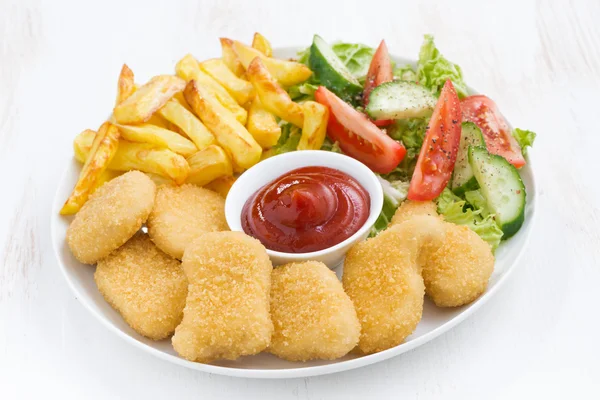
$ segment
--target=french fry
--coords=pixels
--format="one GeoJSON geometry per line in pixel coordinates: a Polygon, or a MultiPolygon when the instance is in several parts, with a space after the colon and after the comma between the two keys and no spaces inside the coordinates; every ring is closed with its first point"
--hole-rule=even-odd
{"type": "Polygon", "coordinates": [[[119,142],[119,130],[112,124],[106,121],[94,136],[88,157],[83,166],[76,184],[70,196],[65,203],[60,213],[64,215],[71,215],[78,212],[88,199],[97,182],[100,175],[107,169],[108,165],[116,154],[119,142]]]}
{"type": "MultiPolygon", "coordinates": [[[[149,143],[135,143],[124,140],[120,140],[117,150],[115,155],[108,165],[108,170],[125,171],[136,170],[161,176],[169,179],[179,184],[183,183],[189,173],[189,166],[184,157],[169,150],[149,143]]],[[[89,156],[94,138],[95,132],[90,130],[86,130],[78,135],[75,139],[73,144],[75,157],[79,162],[85,163],[89,156]]]]}
{"type": "Polygon", "coordinates": [[[228,193],[236,179],[238,179],[233,176],[225,176],[218,178],[207,184],[204,187],[215,192],[219,193],[222,197],[226,198],[228,193]]]}
{"type": "Polygon", "coordinates": [[[154,77],[147,83],[138,89],[121,103],[114,108],[113,113],[116,120],[119,124],[135,124],[147,122],[156,111],[163,106],[176,93],[182,91],[185,86],[185,81],[178,77],[167,75],[160,75],[154,77]]]}
{"type": "Polygon", "coordinates": [[[177,184],[173,180],[167,177],[153,173],[147,172],[145,174],[154,182],[157,187],[163,185],[172,185],[177,184]]]}
{"type": "Polygon", "coordinates": [[[190,173],[186,181],[187,183],[191,183],[202,186],[220,177],[233,174],[232,164],[228,156],[220,146],[212,145],[205,149],[194,154],[186,159],[190,167],[190,173]]]}
{"type": "Polygon", "coordinates": [[[248,70],[250,63],[257,57],[259,57],[269,72],[282,86],[286,87],[294,85],[305,81],[312,75],[312,71],[304,65],[296,62],[281,60],[265,56],[262,52],[237,41],[233,41],[233,49],[238,57],[242,65],[248,70]]]}
{"type": "Polygon", "coordinates": [[[248,119],[246,127],[249,132],[263,149],[268,149],[276,144],[281,134],[281,129],[276,120],[275,117],[264,108],[258,97],[253,100],[248,113],[248,119]]]}
{"type": "Polygon", "coordinates": [[[224,38],[220,38],[220,41],[222,49],[222,58],[224,62],[228,67],[236,76],[240,77],[245,73],[245,69],[240,62],[236,54],[233,49],[233,41],[229,39],[224,38]]]}
{"type": "Polygon", "coordinates": [[[163,107],[156,112],[167,120],[181,129],[185,135],[191,139],[199,150],[203,150],[216,141],[213,135],[192,112],[189,111],[176,100],[171,98],[163,107]]]}
{"type": "Polygon", "coordinates": [[[185,157],[194,153],[199,150],[193,142],[175,132],[151,124],[125,125],[117,124],[123,138],[129,141],[135,142],[148,143],[152,144],[156,146],[165,147],[185,157]]]}
{"type": "Polygon", "coordinates": [[[253,37],[252,46],[254,49],[258,50],[266,56],[268,57],[272,57],[272,48],[270,42],[261,34],[257,32],[256,32],[253,37]]]}
{"type": "Polygon", "coordinates": [[[188,54],[179,61],[176,66],[176,73],[187,82],[194,80],[201,86],[203,87],[225,107],[230,111],[241,124],[246,124],[247,113],[227,91],[226,89],[210,76],[200,69],[199,63],[197,61],[192,55],[188,54]]]}
{"type": "Polygon", "coordinates": [[[214,79],[226,89],[235,99],[240,105],[246,104],[248,102],[254,97],[254,88],[248,81],[238,78],[227,66],[222,59],[210,59],[200,63],[200,68],[214,79]]]}
{"type": "Polygon", "coordinates": [[[189,111],[193,113],[193,111],[185,99],[183,95],[183,92],[178,92],[178,93],[174,95],[173,99],[174,99],[177,101],[184,107],[189,111]]]}
{"type": "Polygon", "coordinates": [[[118,82],[116,105],[120,104],[134,93],[136,89],[134,82],[134,75],[132,70],[125,64],[123,64],[119,77],[118,82]]]}
{"type": "Polygon", "coordinates": [[[242,168],[248,168],[255,164],[259,161],[262,151],[262,149],[242,124],[234,117],[232,113],[220,104],[205,88],[200,86],[195,80],[191,80],[187,85],[184,91],[184,96],[188,103],[206,126],[215,136],[216,140],[225,150],[231,158],[235,165],[242,168]]]}
{"type": "Polygon", "coordinates": [[[97,180],[95,184],[90,193],[90,195],[92,194],[100,187],[105,183],[115,178],[123,173],[123,172],[110,169],[106,169],[106,170],[102,172],[103,173],[99,175],[97,180]]]}
{"type": "Polygon", "coordinates": [[[319,103],[312,101],[307,101],[302,104],[302,106],[304,113],[304,123],[302,129],[302,134],[297,147],[298,150],[319,150],[323,144],[326,134],[329,116],[329,112],[328,108],[319,103]]]}
{"type": "Polygon", "coordinates": [[[253,85],[262,104],[266,110],[287,121],[301,128],[304,120],[302,107],[298,104],[292,101],[288,94],[277,82],[270,73],[260,58],[256,57],[249,65],[246,73],[248,78],[253,85]]]}

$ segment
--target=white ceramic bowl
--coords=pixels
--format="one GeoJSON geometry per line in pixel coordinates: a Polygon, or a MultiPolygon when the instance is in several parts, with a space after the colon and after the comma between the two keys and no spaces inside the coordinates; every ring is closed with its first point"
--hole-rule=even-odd
{"type": "MultiPolygon", "coordinates": [[[[446,332],[470,316],[494,295],[507,280],[510,273],[516,269],[521,256],[527,248],[527,244],[534,225],[537,199],[537,192],[531,160],[519,171],[527,189],[527,201],[524,224],[517,234],[500,245],[495,255],[496,260],[494,270],[485,293],[471,304],[456,308],[438,308],[426,298],[423,313],[423,317],[416,329],[402,344],[382,352],[365,356],[350,354],[338,360],[319,360],[304,362],[289,362],[265,353],[232,361],[222,361],[212,364],[194,363],[181,358],[175,352],[169,340],[155,341],[142,337],[130,328],[121,317],[103,298],[96,287],[93,276],[95,268],[78,262],[71,254],[65,240],[66,231],[71,219],[58,214],[77,180],[81,167],[79,163],[72,159],[66,164],[64,174],[58,183],[51,216],[51,239],[58,265],[74,295],[90,313],[109,330],[132,345],[163,360],[188,368],[209,373],[250,378],[294,378],[329,374],[357,368],[379,362],[401,354],[422,345],[446,332]]],[[[301,48],[297,47],[275,48],[275,56],[282,58],[294,57],[301,48]]],[[[135,70],[141,78],[162,72],[152,66],[141,65],[135,70]]],[[[397,64],[414,63],[414,60],[398,57],[392,57],[397,64]]],[[[343,267],[335,269],[338,276],[342,274],[343,267]]],[[[208,59],[211,54],[197,54],[208,59]]],[[[114,349],[107,348],[105,352],[114,353],[114,349]]],[[[102,110],[104,105],[98,104],[97,110],[102,110]]],[[[472,334],[486,334],[481,331],[472,334]]],[[[98,118],[106,118],[102,113],[98,118]]]]}
{"type": "Polygon", "coordinates": [[[274,156],[255,165],[246,171],[239,177],[231,188],[227,197],[225,208],[226,219],[231,230],[243,232],[241,220],[242,209],[248,198],[266,184],[274,180],[288,172],[302,167],[315,166],[328,167],[339,170],[355,178],[367,191],[370,196],[370,209],[368,218],[362,227],[350,237],[336,245],[323,250],[306,253],[288,253],[266,249],[274,265],[311,260],[322,262],[332,269],[338,266],[343,260],[346,253],[354,243],[364,240],[368,235],[371,228],[377,219],[381,211],[383,203],[383,193],[381,185],[376,176],[370,169],[360,162],[350,157],[341,154],[324,151],[314,150],[312,151],[297,151],[274,156]]]}

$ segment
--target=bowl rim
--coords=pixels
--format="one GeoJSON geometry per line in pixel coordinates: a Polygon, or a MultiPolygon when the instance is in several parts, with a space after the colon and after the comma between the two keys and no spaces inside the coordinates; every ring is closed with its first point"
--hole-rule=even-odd
{"type": "MultiPolygon", "coordinates": [[[[50,216],[50,232],[53,251],[62,274],[78,301],[104,326],[119,337],[135,347],[161,359],[183,367],[204,372],[236,377],[262,379],[275,379],[298,378],[330,374],[354,369],[366,366],[389,359],[418,347],[428,342],[453,328],[472,315],[493,297],[504,284],[520,262],[537,223],[537,212],[539,197],[539,191],[536,180],[536,175],[531,156],[534,151],[530,151],[527,156],[527,166],[532,186],[527,188],[528,194],[528,207],[530,211],[528,218],[528,228],[521,239],[521,245],[513,261],[499,278],[496,284],[486,290],[478,299],[466,306],[460,313],[428,332],[416,338],[384,351],[352,359],[321,365],[306,367],[279,369],[238,368],[193,362],[159,350],[129,335],[114,325],[103,315],[95,310],[86,295],[80,292],[71,280],[66,267],[62,260],[59,243],[53,236],[56,222],[65,216],[58,215],[64,199],[60,197],[60,190],[75,161],[71,159],[72,164],[66,167],[61,175],[53,201],[52,212],[50,216]]],[[[273,49],[274,53],[284,52],[288,53],[303,50],[307,46],[281,46],[273,49]]],[[[401,62],[415,64],[415,58],[400,57],[394,54],[390,54],[391,58],[401,62]]],[[[479,92],[468,86],[469,93],[475,94],[479,92]]],[[[64,238],[59,242],[64,243],[64,238]]]]}
{"type": "MultiPolygon", "coordinates": [[[[356,170],[364,171],[364,176],[371,180],[379,190],[373,192],[361,185],[369,193],[370,199],[369,216],[360,228],[353,234],[344,240],[330,247],[317,251],[301,253],[292,253],[273,250],[265,247],[269,256],[285,258],[303,259],[321,257],[337,251],[354,242],[371,229],[381,212],[383,205],[383,189],[375,173],[359,161],[346,155],[337,153],[319,150],[304,150],[285,153],[273,156],[256,164],[242,174],[233,184],[228,193],[232,193],[243,184],[243,179],[250,179],[261,171],[270,167],[274,164],[279,164],[291,159],[307,158],[309,163],[289,169],[285,168],[280,172],[279,177],[296,169],[313,166],[320,166],[319,161],[311,162],[310,157],[315,157],[336,159],[343,163],[351,164],[356,170]],[[249,171],[253,175],[248,175],[249,171]]],[[[236,231],[243,231],[241,224],[241,214],[245,203],[249,197],[240,202],[241,206],[238,213],[237,207],[232,211],[233,203],[228,194],[225,204],[225,216],[230,229],[236,231]],[[231,225],[230,220],[236,222],[235,226],[231,225]],[[231,216],[230,212],[236,214],[231,216]]],[[[259,190],[274,179],[263,179],[256,190],[259,190]]],[[[357,176],[353,173],[341,171],[357,180],[357,176]]]]}

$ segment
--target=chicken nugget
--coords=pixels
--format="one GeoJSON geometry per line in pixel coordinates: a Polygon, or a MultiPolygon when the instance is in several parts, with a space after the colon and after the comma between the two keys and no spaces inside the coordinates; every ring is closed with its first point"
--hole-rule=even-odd
{"type": "Polygon", "coordinates": [[[177,327],[172,342],[177,353],[188,360],[206,363],[219,359],[234,360],[241,356],[259,353],[269,345],[273,327],[269,313],[269,302],[272,265],[265,248],[259,241],[241,232],[211,232],[197,238],[186,248],[182,264],[189,283],[189,289],[182,323],[177,327]]]}
{"type": "Polygon", "coordinates": [[[423,257],[424,263],[422,272],[426,289],[426,293],[434,302],[437,306],[444,307],[460,306],[472,302],[484,292],[494,268],[494,258],[490,246],[473,231],[465,226],[461,226],[446,222],[446,235],[441,246],[433,251],[429,250],[423,257]]]}
{"type": "Polygon", "coordinates": [[[324,264],[313,260],[301,263],[292,263],[274,268],[272,275],[271,300],[271,316],[274,326],[274,331],[268,351],[281,358],[291,361],[305,361],[313,359],[335,359],[343,356],[352,350],[358,342],[360,331],[360,325],[352,302],[343,290],[342,285],[334,273],[324,264]]]}
{"type": "Polygon", "coordinates": [[[124,319],[136,332],[153,340],[159,340],[171,335],[182,319],[187,293],[187,281],[180,262],[165,254],[154,245],[147,235],[140,232],[133,237],[123,246],[98,262],[94,277],[99,290],[107,302],[122,315],[124,319]]]}
{"type": "Polygon", "coordinates": [[[75,216],[67,231],[66,238],[68,245],[76,259],[83,263],[94,264],[128,241],[141,227],[146,220],[152,208],[156,191],[156,185],[146,175],[138,171],[130,171],[106,183],[96,190],[75,216]]]}
{"type": "Polygon", "coordinates": [[[417,201],[405,200],[396,211],[391,221],[390,222],[390,226],[399,224],[410,219],[414,216],[421,215],[438,216],[437,210],[437,206],[434,202],[430,201],[417,201]]]}
{"type": "Polygon", "coordinates": [[[158,188],[155,203],[147,222],[148,233],[155,244],[166,253],[178,259],[182,258],[186,247],[195,239],[205,233],[229,230],[225,217],[225,200],[219,194],[192,184],[187,184],[180,186],[162,186],[158,188]]]}
{"type": "Polygon", "coordinates": [[[445,227],[440,219],[429,216],[416,216],[405,222],[391,227],[374,237],[353,246],[346,256],[342,280],[344,289],[353,302],[361,325],[361,333],[358,347],[359,351],[366,354],[382,351],[398,345],[414,331],[422,316],[425,287],[421,276],[420,253],[425,244],[430,247],[442,241],[445,234],[445,227]]]}

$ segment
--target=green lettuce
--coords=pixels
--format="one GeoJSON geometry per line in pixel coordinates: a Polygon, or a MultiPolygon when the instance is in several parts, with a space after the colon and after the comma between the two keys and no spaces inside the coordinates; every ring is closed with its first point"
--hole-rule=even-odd
{"type": "Polygon", "coordinates": [[[407,153],[402,161],[389,177],[393,180],[401,178],[409,180],[412,176],[417,160],[426,132],[428,119],[412,119],[398,120],[387,128],[387,134],[395,140],[402,142],[406,149],[407,153]]]}
{"type": "Polygon", "coordinates": [[[417,82],[418,78],[417,79],[417,74],[411,64],[407,64],[402,66],[398,66],[394,68],[393,73],[394,79],[413,82],[417,82]]]}
{"type": "Polygon", "coordinates": [[[326,137],[322,146],[320,150],[329,151],[337,153],[344,154],[343,153],[337,141],[333,142],[327,137],[326,137]]]}
{"type": "Polygon", "coordinates": [[[281,134],[278,141],[276,145],[271,148],[267,151],[263,153],[263,159],[265,159],[276,155],[294,151],[296,150],[301,137],[301,129],[295,126],[290,123],[285,123],[281,125],[281,134]]]}
{"type": "Polygon", "coordinates": [[[383,188],[384,198],[382,210],[376,221],[371,229],[369,236],[372,237],[377,235],[381,231],[387,228],[400,203],[405,200],[408,192],[409,182],[399,179],[400,180],[391,181],[378,177],[383,188]]]}
{"type": "Polygon", "coordinates": [[[313,83],[312,84],[310,80],[305,82],[292,86],[287,89],[288,93],[292,100],[297,102],[301,101],[314,100],[314,92],[318,89],[318,85],[313,83]]]}
{"type": "Polygon", "coordinates": [[[531,147],[534,142],[536,137],[536,133],[532,131],[519,129],[518,127],[513,130],[513,135],[519,144],[522,150],[523,155],[527,155],[527,147],[531,147]]]}
{"type": "Polygon", "coordinates": [[[494,252],[502,239],[503,233],[496,223],[492,214],[488,214],[484,216],[484,209],[478,209],[473,204],[469,204],[464,200],[457,196],[450,190],[447,187],[436,200],[437,203],[438,213],[442,215],[446,221],[460,225],[464,225],[468,227],[476,233],[491,246],[494,252]]]}
{"type": "Polygon", "coordinates": [[[451,80],[459,97],[464,99],[468,94],[467,88],[464,81],[461,68],[446,59],[435,46],[433,36],[431,35],[425,35],[424,40],[419,53],[419,59],[417,65],[417,79],[420,84],[430,89],[438,95],[447,79],[451,80]]]}
{"type": "MultiPolygon", "coordinates": [[[[336,43],[331,46],[334,52],[346,66],[355,77],[360,80],[365,78],[367,73],[373,56],[375,52],[374,48],[358,43],[336,43]]],[[[299,57],[298,62],[308,65],[308,63],[310,52],[310,47],[297,53],[299,57]]]]}

